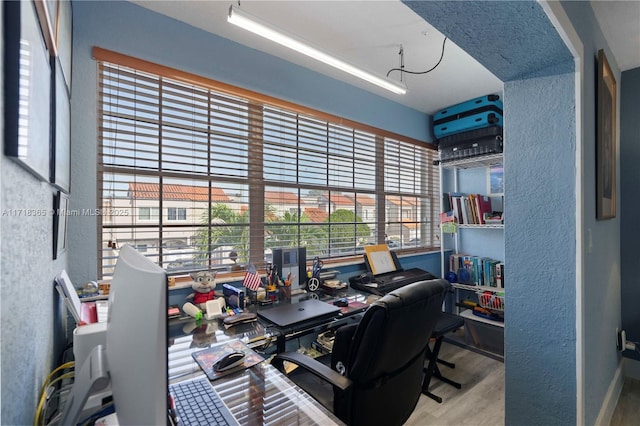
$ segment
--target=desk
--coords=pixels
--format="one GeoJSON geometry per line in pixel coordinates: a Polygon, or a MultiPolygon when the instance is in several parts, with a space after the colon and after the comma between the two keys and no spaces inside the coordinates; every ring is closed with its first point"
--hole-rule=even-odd
{"type": "MultiPolygon", "coordinates": [[[[278,371],[267,360],[250,368],[229,375],[212,382],[216,391],[241,425],[286,424],[323,425],[339,425],[343,423],[315,400],[278,371]]],[[[202,349],[198,347],[191,347],[193,334],[173,339],[168,351],[169,363],[169,383],[204,374],[192,358],[191,353],[202,349]]]]}
{"type": "MultiPolygon", "coordinates": [[[[265,351],[271,344],[275,343],[277,353],[285,351],[286,341],[312,333],[319,333],[325,330],[359,320],[361,314],[367,306],[358,309],[348,308],[343,308],[341,313],[334,317],[312,320],[286,327],[279,327],[259,317],[257,321],[246,324],[241,324],[227,328],[217,319],[208,321],[204,320],[197,322],[192,317],[185,317],[169,321],[169,339],[186,335],[192,335],[189,345],[191,348],[204,349],[214,344],[232,339],[240,339],[254,349],[258,351],[265,351]]],[[[378,296],[364,295],[349,289],[333,294],[329,294],[321,292],[296,295],[273,303],[295,303],[311,298],[315,298],[330,303],[337,298],[346,297],[350,300],[369,303],[378,296]]],[[[246,307],[245,311],[256,313],[261,309],[270,308],[257,304],[246,307]]]]}
{"type": "MultiPolygon", "coordinates": [[[[273,367],[266,361],[245,370],[226,376],[212,382],[215,389],[237,420],[243,425],[280,424],[337,425],[343,423],[309,395],[273,367]]],[[[277,352],[284,351],[287,340],[311,333],[318,332],[347,323],[359,320],[359,316],[367,307],[356,309],[345,309],[336,317],[313,320],[287,327],[279,327],[259,317],[257,321],[226,328],[219,319],[197,321],[190,317],[169,321],[168,376],[170,383],[204,374],[192,357],[192,353],[235,339],[240,339],[256,351],[263,352],[275,342],[277,352]]],[[[348,296],[349,300],[364,302],[372,299],[369,294],[365,296],[350,290],[334,294],[304,294],[291,297],[277,303],[295,303],[313,297],[331,303],[335,298],[348,296]]],[[[256,312],[263,306],[251,305],[245,311],[256,312]]]]}

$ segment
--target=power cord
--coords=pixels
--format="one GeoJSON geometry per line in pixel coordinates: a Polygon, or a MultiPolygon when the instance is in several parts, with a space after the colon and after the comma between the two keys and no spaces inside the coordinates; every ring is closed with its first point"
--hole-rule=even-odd
{"type": "Polygon", "coordinates": [[[624,350],[626,350],[635,351],[635,352],[640,354],[640,343],[636,342],[629,341],[627,340],[624,345],[624,350]]]}
{"type": "Polygon", "coordinates": [[[394,71],[399,71],[402,73],[418,75],[428,73],[432,71],[438,67],[442,61],[444,56],[445,46],[447,40],[446,36],[443,41],[442,48],[442,50],[440,58],[436,64],[431,68],[429,70],[423,71],[409,71],[405,70],[403,66],[400,68],[394,68],[388,71],[386,75],[388,78],[390,74],[390,73],[394,71]]]}
{"type": "Polygon", "coordinates": [[[75,365],[75,361],[70,361],[59,366],[50,373],[44,381],[40,393],[40,398],[36,410],[34,420],[34,426],[39,426],[44,422],[43,416],[45,404],[49,399],[49,398],[55,394],[54,389],[54,385],[62,380],[74,377],[74,371],[67,372],[54,379],[53,378],[57,373],[66,369],[73,369],[75,365]]]}

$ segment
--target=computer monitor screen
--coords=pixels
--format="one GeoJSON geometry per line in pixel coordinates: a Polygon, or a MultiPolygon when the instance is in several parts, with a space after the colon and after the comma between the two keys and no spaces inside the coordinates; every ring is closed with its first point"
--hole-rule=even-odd
{"type": "Polygon", "coordinates": [[[159,425],[167,423],[168,406],[167,349],[168,344],[167,325],[167,276],[164,270],[128,245],[121,247],[110,288],[106,329],[104,343],[97,343],[81,366],[77,366],[73,388],[67,400],[60,424],[77,424],[94,414],[84,414],[85,404],[93,392],[105,390],[110,384],[118,425],[159,425]]]}
{"type": "Polygon", "coordinates": [[[167,391],[168,387],[167,370],[167,276],[164,270],[128,245],[124,245],[121,249],[110,288],[106,338],[106,353],[115,409],[120,425],[167,424],[167,391]]]}

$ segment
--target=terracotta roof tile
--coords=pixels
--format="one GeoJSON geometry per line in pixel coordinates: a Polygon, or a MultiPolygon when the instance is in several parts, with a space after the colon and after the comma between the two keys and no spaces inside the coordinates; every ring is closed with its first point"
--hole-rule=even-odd
{"type": "Polygon", "coordinates": [[[327,212],[321,209],[313,207],[314,208],[305,208],[304,210],[304,214],[308,216],[311,221],[315,223],[323,223],[327,220],[328,216],[329,216],[327,212]]]}
{"type": "MultiPolygon", "coordinates": [[[[163,187],[163,200],[186,201],[209,201],[208,195],[209,189],[206,187],[183,185],[173,184],[165,184],[163,187]]],[[[137,199],[159,199],[159,184],[151,183],[147,183],[129,182],[129,197],[137,199]]],[[[213,202],[230,202],[231,200],[221,188],[213,187],[211,190],[211,197],[213,202]]]]}
{"type": "Polygon", "coordinates": [[[303,203],[301,199],[300,201],[295,193],[286,191],[265,191],[265,202],[273,204],[298,204],[299,200],[302,205],[303,203]]]}
{"type": "Polygon", "coordinates": [[[351,195],[347,195],[346,197],[352,200],[356,200],[358,204],[362,205],[363,206],[375,206],[375,198],[365,195],[360,194],[355,197],[351,195]]]}

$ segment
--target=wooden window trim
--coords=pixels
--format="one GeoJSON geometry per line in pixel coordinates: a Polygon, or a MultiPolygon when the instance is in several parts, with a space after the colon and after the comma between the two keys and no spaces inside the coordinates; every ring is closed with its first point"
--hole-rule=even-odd
{"type": "Polygon", "coordinates": [[[169,67],[95,46],[92,53],[94,59],[112,63],[159,75],[163,77],[171,78],[185,83],[201,85],[232,96],[241,96],[258,103],[290,110],[297,113],[309,115],[317,119],[330,122],[386,137],[420,145],[429,149],[438,150],[433,144],[368,125],[297,104],[236,86],[169,67]]]}

